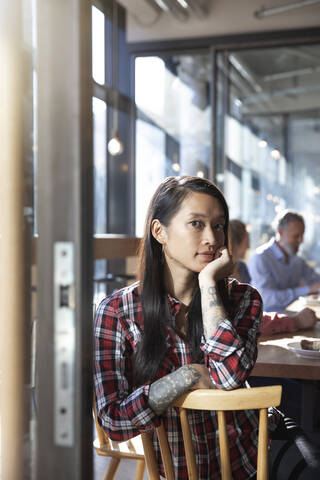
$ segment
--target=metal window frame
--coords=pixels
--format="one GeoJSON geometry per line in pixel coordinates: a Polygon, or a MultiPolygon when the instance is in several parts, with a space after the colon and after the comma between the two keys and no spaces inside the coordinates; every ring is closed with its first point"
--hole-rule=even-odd
{"type": "Polygon", "coordinates": [[[39,236],[37,244],[38,291],[37,366],[37,434],[36,475],[38,479],[87,479],[92,477],[92,273],[93,256],[92,233],[92,112],[91,51],[91,19],[90,4],[85,0],[76,0],[72,2],[52,2],[48,0],[38,0],[38,50],[39,74],[38,78],[39,118],[39,216],[39,236]],[[67,372],[74,371],[68,381],[73,390],[72,399],[66,407],[72,417],[73,439],[69,445],[60,444],[56,435],[57,414],[55,408],[57,390],[55,380],[56,376],[55,363],[58,356],[55,350],[56,312],[54,296],[55,286],[55,248],[59,242],[69,242],[74,252],[74,261],[70,269],[74,279],[74,292],[70,291],[68,309],[74,311],[75,327],[72,334],[65,338],[75,343],[72,357],[73,364],[67,372]]]}
{"type": "MultiPolygon", "coordinates": [[[[212,70],[212,78],[210,87],[210,91],[212,102],[212,119],[211,154],[210,179],[215,181],[216,167],[216,151],[217,147],[216,136],[216,103],[217,95],[215,79],[217,75],[217,56],[221,51],[228,50],[236,50],[278,47],[320,43],[320,27],[304,29],[295,29],[272,31],[256,32],[239,34],[201,37],[160,41],[134,42],[128,44],[128,50],[131,56],[132,70],[131,97],[134,99],[134,63],[136,58],[140,56],[165,55],[179,55],[197,53],[208,49],[211,51],[212,70]]],[[[134,147],[134,133],[131,140],[134,147]]]]}

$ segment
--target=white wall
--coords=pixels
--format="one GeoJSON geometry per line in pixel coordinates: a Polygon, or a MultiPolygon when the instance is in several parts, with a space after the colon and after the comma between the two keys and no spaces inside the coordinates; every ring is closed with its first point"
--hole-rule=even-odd
{"type": "Polygon", "coordinates": [[[254,12],[263,7],[267,8],[297,2],[297,0],[212,0],[212,5],[210,13],[207,18],[201,20],[196,17],[192,17],[185,23],[180,22],[170,15],[163,13],[158,17],[151,7],[142,0],[117,0],[128,9],[127,22],[127,41],[132,42],[161,40],[207,36],[214,36],[241,33],[312,27],[320,27],[320,3],[264,18],[260,20],[254,16],[254,12]]]}

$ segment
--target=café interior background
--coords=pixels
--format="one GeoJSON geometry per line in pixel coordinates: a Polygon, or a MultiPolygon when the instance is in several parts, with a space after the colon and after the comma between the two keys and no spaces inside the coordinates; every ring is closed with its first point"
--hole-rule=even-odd
{"type": "MultiPolygon", "coordinates": [[[[24,293],[24,316],[17,315],[17,328],[22,325],[25,334],[19,345],[12,337],[11,359],[20,347],[24,353],[22,400],[17,399],[17,405],[24,406],[23,427],[7,438],[20,437],[22,467],[10,473],[11,478],[43,478],[44,462],[40,461],[44,437],[48,436],[46,458],[61,458],[61,477],[76,465],[74,478],[81,478],[81,471],[90,471],[91,453],[86,454],[88,466],[83,468],[80,452],[91,448],[91,422],[85,422],[74,428],[72,456],[57,447],[53,439],[55,426],[53,404],[43,391],[55,399],[54,370],[54,313],[50,313],[45,321],[43,301],[50,304],[54,290],[53,279],[46,281],[55,268],[45,249],[37,255],[35,242],[45,238],[64,240],[75,238],[135,238],[141,236],[148,202],[156,186],[165,176],[187,174],[209,177],[223,189],[230,207],[230,218],[238,218],[249,224],[252,249],[265,241],[272,235],[270,226],[275,214],[285,208],[299,209],[306,221],[306,232],[302,252],[319,269],[320,239],[320,1],[250,0],[120,0],[117,5],[111,0],[75,1],[66,3],[30,0],[1,3],[2,24],[19,18],[11,12],[19,12],[22,28],[21,83],[9,82],[2,90],[10,87],[14,99],[16,87],[21,95],[22,133],[17,129],[23,158],[23,226],[25,262],[24,293]],[[122,142],[120,154],[112,156],[108,142],[116,133],[122,142]],[[76,164],[86,147],[89,153],[80,165],[89,164],[88,170],[68,167],[68,159],[76,164]],[[74,232],[65,235],[59,225],[73,225],[74,232]],[[64,130],[65,113],[70,105],[73,109],[64,130]],[[45,398],[50,407],[38,407],[40,398],[45,398]],[[40,372],[48,360],[48,374],[40,372]],[[47,329],[41,334],[41,326],[47,321],[47,329]],[[74,124],[79,127],[74,137],[74,124]]],[[[134,258],[100,258],[89,244],[87,259],[83,248],[84,240],[73,255],[80,255],[75,301],[78,306],[81,291],[86,299],[87,314],[108,293],[132,280],[135,274],[134,258]],[[89,278],[92,286],[85,289],[85,273],[89,278]]],[[[72,337],[75,343],[76,360],[72,367],[77,379],[71,394],[89,398],[91,365],[81,343],[85,337],[91,338],[91,317],[85,320],[80,316],[72,337]]],[[[72,408],[71,423],[90,415],[91,399],[72,408]]],[[[2,426],[1,457],[4,463],[6,439],[2,426]]],[[[1,126],[6,125],[5,106],[1,126]]],[[[1,279],[9,285],[7,273],[1,279]]],[[[10,162],[2,155],[3,166],[10,162]]]]}

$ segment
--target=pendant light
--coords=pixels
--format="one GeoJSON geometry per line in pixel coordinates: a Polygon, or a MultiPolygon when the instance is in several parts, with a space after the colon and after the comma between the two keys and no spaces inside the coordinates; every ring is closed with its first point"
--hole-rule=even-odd
{"type": "Polygon", "coordinates": [[[119,155],[123,152],[124,148],[122,143],[119,137],[118,126],[118,3],[114,0],[113,3],[113,46],[112,51],[113,69],[113,73],[112,77],[113,81],[113,122],[113,135],[108,144],[108,150],[111,156],[115,156],[119,155]]]}

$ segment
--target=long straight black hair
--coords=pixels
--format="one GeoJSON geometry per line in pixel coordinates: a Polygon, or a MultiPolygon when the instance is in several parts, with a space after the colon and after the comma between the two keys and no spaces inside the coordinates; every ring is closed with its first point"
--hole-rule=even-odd
{"type": "MultiPolygon", "coordinates": [[[[139,253],[139,275],[144,323],[144,330],[134,358],[134,384],[138,386],[155,379],[157,372],[166,353],[167,326],[172,322],[164,279],[164,257],[162,251],[162,245],[153,237],[151,229],[153,220],[157,218],[162,225],[168,226],[173,216],[178,212],[183,201],[190,192],[205,193],[219,200],[224,210],[225,218],[224,232],[225,236],[225,246],[228,246],[228,229],[229,219],[228,206],[222,193],[216,185],[210,181],[199,177],[187,176],[168,177],[158,187],[151,200],[147,213],[144,236],[141,242],[139,253]]],[[[192,361],[200,363],[203,355],[200,349],[201,338],[203,331],[200,291],[197,287],[189,308],[187,334],[187,340],[190,346],[192,361]]],[[[225,280],[221,280],[217,285],[220,297],[227,311],[228,294],[225,280]]]]}

